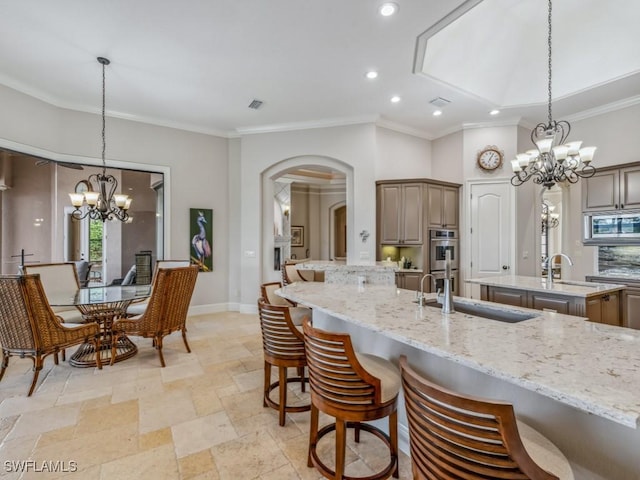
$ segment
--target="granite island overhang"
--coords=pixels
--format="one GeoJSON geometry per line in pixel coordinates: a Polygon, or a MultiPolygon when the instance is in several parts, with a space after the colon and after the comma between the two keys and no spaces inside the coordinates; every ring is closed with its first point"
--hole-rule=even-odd
{"type": "MultiPolygon", "coordinates": [[[[327,326],[356,334],[357,347],[373,353],[382,353],[396,363],[400,353],[412,352],[413,358],[418,360],[417,352],[428,354],[418,367],[433,379],[463,392],[512,401],[518,413],[523,414],[554,441],[573,462],[583,469],[577,478],[637,478],[640,471],[640,458],[637,454],[640,443],[640,331],[587,322],[584,318],[494,304],[498,308],[534,312],[534,318],[514,324],[495,321],[460,313],[443,315],[439,310],[414,304],[415,292],[384,286],[329,285],[311,282],[297,282],[278,291],[283,297],[314,308],[314,323],[319,320],[327,326]],[[388,348],[382,337],[395,345],[388,348]],[[468,379],[461,383],[457,377],[468,379]],[[458,371],[461,365],[468,370],[458,371]]],[[[455,297],[457,301],[481,304],[490,303],[455,297]]]]}

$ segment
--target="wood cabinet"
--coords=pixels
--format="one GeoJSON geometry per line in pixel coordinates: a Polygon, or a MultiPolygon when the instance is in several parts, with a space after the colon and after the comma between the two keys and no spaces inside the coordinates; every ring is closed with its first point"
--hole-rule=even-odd
{"type": "Polygon", "coordinates": [[[420,285],[420,281],[422,274],[419,272],[396,272],[396,286],[399,288],[416,291],[419,291],[420,285]]]}
{"type": "Polygon", "coordinates": [[[640,208],[640,165],[635,165],[624,167],[599,169],[593,177],[583,180],[582,189],[582,203],[583,211],[627,210],[640,208]]]}
{"type": "Polygon", "coordinates": [[[427,186],[427,193],[428,223],[429,228],[440,228],[445,227],[451,229],[457,229],[459,226],[459,189],[455,187],[431,184],[427,186]]]}
{"type": "MultiPolygon", "coordinates": [[[[586,297],[579,297],[548,292],[542,292],[523,290],[516,288],[499,287],[487,285],[481,285],[481,299],[504,304],[560,313],[564,314],[587,317],[590,321],[607,324],[621,326],[621,316],[620,299],[622,290],[586,297]]],[[[639,290],[638,307],[640,307],[640,292],[639,290]]]]}
{"type": "Polygon", "coordinates": [[[421,183],[378,185],[378,215],[379,243],[389,245],[420,245],[423,241],[423,192],[421,183]]]}
{"type": "Polygon", "coordinates": [[[633,281],[626,278],[618,278],[591,276],[587,276],[585,281],[600,283],[609,283],[625,285],[626,287],[622,292],[619,299],[621,306],[622,326],[640,330],[640,281],[633,281]]]}

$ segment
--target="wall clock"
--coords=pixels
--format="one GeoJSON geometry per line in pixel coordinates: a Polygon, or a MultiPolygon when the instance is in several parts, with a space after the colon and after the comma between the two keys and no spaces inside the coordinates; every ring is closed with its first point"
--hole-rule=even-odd
{"type": "Polygon", "coordinates": [[[76,184],[75,189],[75,193],[84,193],[91,190],[89,183],[85,180],[81,180],[76,184]]]}
{"type": "Polygon", "coordinates": [[[487,171],[492,171],[502,166],[503,160],[503,153],[497,146],[492,145],[486,147],[478,152],[477,159],[477,163],[480,168],[487,171]]]}

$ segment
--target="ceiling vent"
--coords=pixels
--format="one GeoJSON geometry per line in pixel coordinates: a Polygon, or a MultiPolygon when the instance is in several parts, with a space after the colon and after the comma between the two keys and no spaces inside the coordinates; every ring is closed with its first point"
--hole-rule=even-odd
{"type": "Polygon", "coordinates": [[[439,108],[443,107],[451,103],[450,101],[441,97],[437,97],[433,99],[429,102],[429,103],[439,108]]]}
{"type": "Polygon", "coordinates": [[[258,109],[262,106],[263,102],[259,100],[255,99],[249,104],[249,108],[254,109],[258,109]]]}

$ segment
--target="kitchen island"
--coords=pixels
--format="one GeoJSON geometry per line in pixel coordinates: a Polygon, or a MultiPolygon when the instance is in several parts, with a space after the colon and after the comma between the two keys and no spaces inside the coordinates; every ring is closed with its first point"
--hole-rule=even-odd
{"type": "Polygon", "coordinates": [[[377,262],[371,265],[348,265],[343,261],[330,261],[310,260],[295,264],[298,270],[308,270],[324,272],[324,282],[331,284],[348,284],[357,285],[359,277],[364,278],[364,283],[374,285],[396,285],[396,273],[413,273],[419,276],[422,271],[417,269],[405,269],[399,268],[395,262],[377,262]]]}
{"type": "MultiPolygon", "coordinates": [[[[460,313],[444,315],[438,309],[413,303],[416,293],[387,286],[357,286],[299,282],[279,290],[283,297],[313,308],[314,325],[320,328],[348,332],[359,350],[388,358],[395,363],[403,352],[416,369],[444,386],[465,393],[513,402],[518,415],[552,440],[571,461],[577,479],[640,479],[640,457],[637,453],[640,442],[640,331],[587,322],[583,318],[492,304],[499,309],[527,311],[534,318],[516,323],[505,323],[460,313]]],[[[399,411],[401,448],[407,452],[406,416],[402,404],[399,411]]],[[[484,302],[456,298],[460,302],[488,304],[484,302]]]]}
{"type": "Polygon", "coordinates": [[[479,284],[481,288],[481,299],[493,302],[585,317],[594,322],[622,326],[622,295],[625,285],[604,283],[595,283],[575,281],[555,280],[550,284],[546,278],[540,277],[509,275],[488,277],[465,280],[469,283],[479,284]]]}

